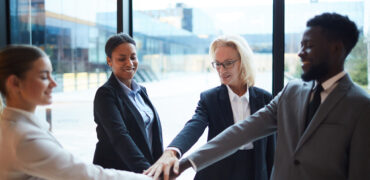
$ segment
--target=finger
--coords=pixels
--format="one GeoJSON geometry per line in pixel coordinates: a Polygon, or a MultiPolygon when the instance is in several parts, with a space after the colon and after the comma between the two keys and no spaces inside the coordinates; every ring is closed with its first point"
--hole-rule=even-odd
{"type": "Polygon", "coordinates": [[[179,173],[179,161],[176,161],[174,164],[173,171],[177,176],[179,173]]]}
{"type": "Polygon", "coordinates": [[[160,180],[160,178],[156,178],[152,177],[151,176],[152,180],[160,180]]]}
{"type": "Polygon", "coordinates": [[[170,165],[166,165],[168,166],[164,166],[164,169],[163,174],[164,180],[169,180],[169,177],[172,166],[170,165]]]}
{"type": "Polygon", "coordinates": [[[154,169],[156,170],[154,170],[150,173],[154,173],[153,178],[155,179],[159,178],[160,174],[161,175],[163,167],[162,165],[159,166],[154,169]]]}
{"type": "Polygon", "coordinates": [[[148,175],[149,171],[150,173],[151,168],[152,167],[149,168],[145,170],[144,169],[142,174],[147,175],[148,175]]]}
{"type": "Polygon", "coordinates": [[[150,167],[147,171],[146,169],[145,175],[152,176],[154,176],[152,175],[156,172],[154,171],[159,167],[155,166],[150,167]]]}

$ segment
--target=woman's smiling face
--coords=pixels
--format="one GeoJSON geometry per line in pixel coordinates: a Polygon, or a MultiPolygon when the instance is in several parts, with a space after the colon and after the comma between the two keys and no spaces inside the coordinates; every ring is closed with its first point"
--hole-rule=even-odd
{"type": "Polygon", "coordinates": [[[111,58],[107,57],[107,62],[110,67],[111,67],[113,72],[116,77],[128,87],[130,88],[131,86],[131,81],[133,78],[137,70],[138,66],[138,61],[136,53],[136,46],[130,43],[123,43],[118,46],[114,49],[112,53],[111,58]]]}
{"type": "Polygon", "coordinates": [[[32,63],[32,68],[25,73],[23,78],[20,78],[19,90],[19,94],[20,98],[23,102],[22,103],[28,107],[34,108],[38,105],[47,105],[52,103],[52,89],[57,85],[51,75],[52,71],[52,66],[48,57],[42,57],[32,63]]]}

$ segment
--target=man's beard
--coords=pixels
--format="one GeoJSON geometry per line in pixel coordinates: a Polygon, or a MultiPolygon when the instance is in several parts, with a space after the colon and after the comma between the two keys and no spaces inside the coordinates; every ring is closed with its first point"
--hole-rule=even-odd
{"type": "Polygon", "coordinates": [[[323,62],[321,64],[315,65],[311,67],[310,68],[308,72],[302,74],[301,76],[302,80],[306,81],[317,80],[324,76],[328,73],[329,66],[327,62],[323,62]]]}

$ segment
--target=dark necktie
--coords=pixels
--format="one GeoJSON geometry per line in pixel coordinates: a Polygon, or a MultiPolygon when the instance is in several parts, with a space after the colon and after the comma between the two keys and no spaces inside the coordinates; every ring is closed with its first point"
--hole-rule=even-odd
{"type": "Polygon", "coordinates": [[[321,98],[320,94],[323,90],[323,86],[322,88],[321,84],[318,84],[314,93],[314,95],[313,100],[309,103],[307,113],[306,125],[305,127],[307,128],[311,121],[316,111],[321,103],[321,98]]]}

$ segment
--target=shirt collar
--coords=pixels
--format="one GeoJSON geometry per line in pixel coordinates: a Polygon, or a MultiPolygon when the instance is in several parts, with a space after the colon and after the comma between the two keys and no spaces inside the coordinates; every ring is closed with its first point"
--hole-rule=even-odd
{"type": "MultiPolygon", "coordinates": [[[[347,74],[346,73],[345,71],[344,71],[342,71],[339,73],[334,76],[333,76],[324,82],[323,81],[322,86],[324,90],[324,91],[330,88],[340,79],[347,74]]],[[[319,82],[315,81],[315,89],[316,87],[318,83],[319,82]]]]}
{"type": "Polygon", "coordinates": [[[123,90],[126,94],[131,95],[131,94],[134,95],[138,93],[141,88],[140,87],[135,81],[135,80],[132,79],[131,84],[132,89],[131,89],[128,87],[115,76],[116,79],[123,89],[123,90]]]}
{"type": "Polygon", "coordinates": [[[249,102],[249,92],[248,87],[246,93],[243,95],[239,97],[238,95],[233,92],[231,88],[227,85],[225,86],[227,87],[230,100],[235,100],[237,98],[244,99],[248,100],[246,101],[249,102]]]}

